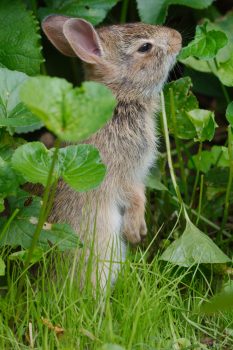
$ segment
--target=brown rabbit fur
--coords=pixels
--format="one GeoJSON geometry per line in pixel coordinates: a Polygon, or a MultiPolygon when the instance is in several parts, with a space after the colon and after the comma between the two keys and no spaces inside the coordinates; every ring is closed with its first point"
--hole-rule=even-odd
{"type": "MultiPolygon", "coordinates": [[[[83,143],[92,144],[99,149],[102,159],[107,168],[107,175],[99,188],[82,194],[76,192],[61,181],[59,184],[54,205],[49,220],[53,222],[67,222],[74,228],[86,245],[93,245],[96,258],[98,262],[98,273],[100,284],[104,288],[111,269],[110,279],[114,281],[121,262],[125,259],[126,244],[122,234],[129,242],[136,244],[148,233],[144,217],[145,205],[144,181],[156,157],[156,142],[154,114],[159,107],[159,101],[158,96],[181,47],[181,35],[174,30],[164,27],[144,24],[140,23],[110,26],[101,28],[95,30],[91,24],[81,19],[53,15],[46,18],[43,23],[43,30],[54,45],[63,53],[70,56],[77,56],[87,63],[87,78],[103,83],[111,89],[117,99],[117,105],[114,111],[112,119],[100,130],[83,143]]],[[[95,283],[95,269],[93,269],[93,283],[95,283]]]]}

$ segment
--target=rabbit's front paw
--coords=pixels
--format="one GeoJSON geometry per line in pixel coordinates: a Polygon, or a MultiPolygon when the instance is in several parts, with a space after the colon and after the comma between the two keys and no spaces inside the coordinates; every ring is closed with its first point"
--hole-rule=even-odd
{"type": "Polygon", "coordinates": [[[139,243],[146,235],[147,233],[147,229],[144,217],[144,212],[142,217],[136,214],[135,212],[134,215],[125,215],[124,220],[123,233],[126,238],[130,243],[135,244],[139,243]]]}

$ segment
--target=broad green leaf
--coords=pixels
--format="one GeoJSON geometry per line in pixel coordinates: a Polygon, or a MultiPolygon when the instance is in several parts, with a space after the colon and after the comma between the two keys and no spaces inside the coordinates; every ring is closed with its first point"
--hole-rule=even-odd
{"type": "Polygon", "coordinates": [[[0,259],[0,276],[4,276],[5,274],[5,267],[6,267],[4,262],[1,256],[0,259]]]}
{"type": "MultiPolygon", "coordinates": [[[[17,197],[9,197],[9,204],[10,216],[18,207],[19,212],[8,228],[4,236],[0,236],[0,246],[8,245],[14,247],[19,246],[24,249],[28,249],[30,247],[33,235],[35,231],[41,206],[41,198],[31,196],[30,198],[26,192],[21,191],[17,197]]],[[[41,231],[37,247],[47,250],[52,245],[56,245],[60,251],[76,248],[81,245],[80,240],[78,236],[68,224],[57,224],[45,223],[42,231],[41,231]]],[[[0,233],[5,221],[3,218],[0,222],[0,233]]]]}
{"type": "Polygon", "coordinates": [[[197,139],[200,141],[207,141],[205,140],[211,141],[213,138],[215,133],[215,129],[217,125],[215,122],[214,116],[214,112],[213,112],[206,110],[199,109],[195,109],[188,112],[187,113],[188,116],[195,128],[197,133],[197,139]]]}
{"type": "MultiPolygon", "coordinates": [[[[16,260],[24,262],[28,261],[27,260],[28,254],[28,250],[22,250],[13,253],[9,255],[9,259],[12,260],[16,260]]],[[[29,262],[33,264],[41,260],[43,256],[44,252],[44,250],[36,246],[33,252],[32,256],[29,262]]]]}
{"type": "Polygon", "coordinates": [[[53,131],[60,139],[67,141],[79,141],[85,139],[104,125],[111,116],[115,101],[109,89],[101,84],[92,82],[85,82],[81,87],[73,89],[71,84],[63,79],[42,76],[36,77],[26,81],[21,91],[21,98],[31,111],[37,115],[45,124],[49,130],[53,131]]]}
{"type": "Polygon", "coordinates": [[[216,73],[218,77],[222,83],[223,84],[227,86],[233,86],[233,52],[231,56],[227,61],[223,62],[220,62],[218,65],[217,73],[216,73]]]}
{"type": "Polygon", "coordinates": [[[98,150],[91,145],[75,145],[66,147],[59,150],[59,161],[63,168],[61,172],[63,178],[66,183],[76,190],[80,192],[95,188],[101,183],[106,173],[106,169],[104,165],[101,161],[98,150]]]}
{"type": "Polygon", "coordinates": [[[224,47],[229,42],[225,33],[221,31],[213,30],[207,31],[207,22],[202,25],[196,27],[196,31],[195,38],[187,46],[183,48],[179,56],[180,59],[184,59],[188,57],[193,56],[201,59],[208,60],[215,57],[220,49],[224,47]]]}
{"type": "Polygon", "coordinates": [[[52,13],[60,14],[75,17],[83,18],[95,25],[103,21],[107,13],[119,0],[71,0],[67,1],[61,0],[47,0],[46,3],[48,7],[44,8],[44,7],[39,9],[39,13],[42,18],[52,13]]]}
{"type": "Polygon", "coordinates": [[[15,71],[11,71],[5,68],[0,68],[0,128],[5,126],[10,133],[17,132],[26,132],[34,130],[39,128],[42,126],[42,122],[32,113],[31,113],[21,101],[19,95],[19,91],[22,85],[28,78],[26,74],[19,72],[15,71]]]}
{"type": "MultiPolygon", "coordinates": [[[[17,148],[12,157],[11,163],[13,168],[19,172],[25,179],[27,181],[34,183],[40,183],[45,186],[47,182],[48,174],[50,166],[52,162],[52,158],[54,149],[49,150],[40,142],[31,142],[21,146],[17,148]]],[[[59,168],[57,165],[54,170],[53,177],[54,175],[53,181],[60,176],[59,168]]]]}
{"type": "Polygon", "coordinates": [[[193,86],[191,80],[188,76],[183,78],[179,79],[168,84],[167,83],[164,90],[165,98],[166,110],[167,114],[169,130],[172,134],[176,133],[177,137],[184,139],[192,139],[196,136],[196,132],[195,128],[189,118],[187,114],[188,111],[198,108],[198,102],[196,98],[189,89],[193,86]],[[174,99],[174,104],[176,116],[176,132],[175,130],[173,121],[171,115],[171,109],[169,89],[173,89],[174,99]]]}
{"type": "MultiPolygon", "coordinates": [[[[106,169],[100,158],[98,150],[91,145],[81,144],[83,145],[74,145],[59,149],[58,153],[58,157],[53,175],[53,181],[61,176],[64,180],[64,181],[77,191],[84,191],[95,188],[100,184],[104,177],[106,172],[106,169]]],[[[16,170],[26,179],[24,180],[34,183],[40,183],[46,186],[49,169],[52,162],[54,152],[54,148],[49,150],[40,142],[32,142],[21,146],[17,149],[12,157],[12,167],[16,170]]]]}
{"type": "Polygon", "coordinates": [[[15,193],[19,186],[20,182],[20,178],[18,178],[17,174],[14,172],[9,163],[5,161],[0,157],[0,198],[4,198],[8,195],[16,194],[15,193]]]}
{"type": "Polygon", "coordinates": [[[231,125],[233,128],[233,102],[232,102],[228,104],[226,112],[226,117],[228,121],[231,125]]]}
{"type": "Polygon", "coordinates": [[[167,248],[160,258],[162,260],[168,261],[177,265],[188,267],[194,264],[199,264],[203,263],[207,264],[226,263],[231,261],[217,246],[207,235],[200,231],[197,227],[193,225],[191,221],[187,220],[185,230],[181,237],[176,240],[167,248]]]}
{"type": "MultiPolygon", "coordinates": [[[[193,164],[194,163],[196,168],[204,173],[207,173],[210,169],[212,165],[216,168],[225,168],[229,167],[229,157],[228,148],[223,146],[218,146],[216,145],[211,148],[211,150],[205,150],[201,152],[200,156],[196,155],[192,156],[193,163],[190,160],[188,164],[190,168],[193,168],[192,164],[193,164]]],[[[216,171],[219,172],[219,170],[216,171]]]]}
{"type": "Polygon", "coordinates": [[[167,15],[168,7],[171,5],[182,5],[190,7],[197,9],[203,9],[211,5],[213,1],[213,0],[172,0],[137,0],[137,4],[140,17],[142,21],[146,23],[157,24],[162,24],[165,20],[167,15]]]}
{"type": "Polygon", "coordinates": [[[206,173],[208,172],[210,168],[213,163],[213,157],[210,151],[202,151],[200,155],[201,156],[197,155],[192,156],[192,163],[189,159],[188,166],[191,168],[193,168],[192,164],[194,163],[197,170],[202,171],[200,172],[206,173]]]}
{"type": "Polygon", "coordinates": [[[206,73],[210,73],[212,72],[208,63],[210,63],[207,61],[198,59],[194,57],[190,56],[184,59],[179,59],[180,62],[189,67],[200,72],[206,73]]]}
{"type": "Polygon", "coordinates": [[[0,55],[0,60],[1,66],[14,70],[21,71],[30,75],[38,74],[40,70],[40,65],[42,62],[41,48],[39,42],[40,37],[38,31],[38,24],[31,12],[27,11],[21,1],[17,0],[0,0],[0,40],[1,44],[0,55]]]}
{"type": "Polygon", "coordinates": [[[164,185],[162,183],[159,177],[157,177],[153,175],[149,175],[148,179],[147,177],[146,186],[150,188],[150,189],[154,189],[158,191],[168,191],[168,188],[164,185]]]}
{"type": "Polygon", "coordinates": [[[10,135],[2,129],[1,131],[0,129],[0,140],[1,138],[0,147],[0,157],[2,157],[2,159],[6,161],[10,161],[12,155],[18,146],[19,146],[25,143],[26,141],[23,139],[18,137],[14,137],[10,135]]]}

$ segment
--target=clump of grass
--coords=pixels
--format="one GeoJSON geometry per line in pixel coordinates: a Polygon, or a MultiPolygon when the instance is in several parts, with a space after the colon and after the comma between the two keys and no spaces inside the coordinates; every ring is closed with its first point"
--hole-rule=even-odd
{"type": "Polygon", "coordinates": [[[232,326],[232,314],[226,314],[207,316],[200,313],[199,308],[202,303],[212,292],[215,282],[209,283],[205,271],[199,268],[182,269],[159,261],[158,254],[149,264],[145,258],[145,254],[138,250],[136,254],[131,256],[124,264],[116,284],[113,289],[108,286],[104,300],[101,291],[97,290],[94,297],[89,283],[82,291],[79,287],[79,272],[71,279],[70,259],[54,251],[44,258],[37,270],[25,278],[25,291],[16,299],[17,290],[16,283],[21,271],[21,266],[14,263],[11,273],[8,277],[8,293],[5,297],[0,299],[1,318],[0,337],[0,349],[6,349],[97,349],[101,349],[102,345],[108,343],[118,344],[128,350],[163,349],[206,349],[201,342],[210,339],[213,345],[211,349],[231,349],[233,345],[233,338],[230,334],[232,326]],[[50,277],[52,268],[55,277],[50,277]],[[48,264],[50,258],[52,263],[48,264]]]}

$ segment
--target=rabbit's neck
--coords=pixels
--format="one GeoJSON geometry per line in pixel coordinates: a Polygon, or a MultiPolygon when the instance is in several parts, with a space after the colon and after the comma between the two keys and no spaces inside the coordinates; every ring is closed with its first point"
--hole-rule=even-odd
{"type": "Polygon", "coordinates": [[[94,140],[90,140],[99,148],[104,163],[108,166],[109,176],[115,176],[116,174],[137,181],[143,181],[148,172],[148,169],[152,166],[156,153],[156,141],[154,119],[154,114],[155,106],[152,100],[150,104],[140,100],[127,101],[123,100],[119,100],[114,112],[112,119],[97,133],[94,140]]]}

